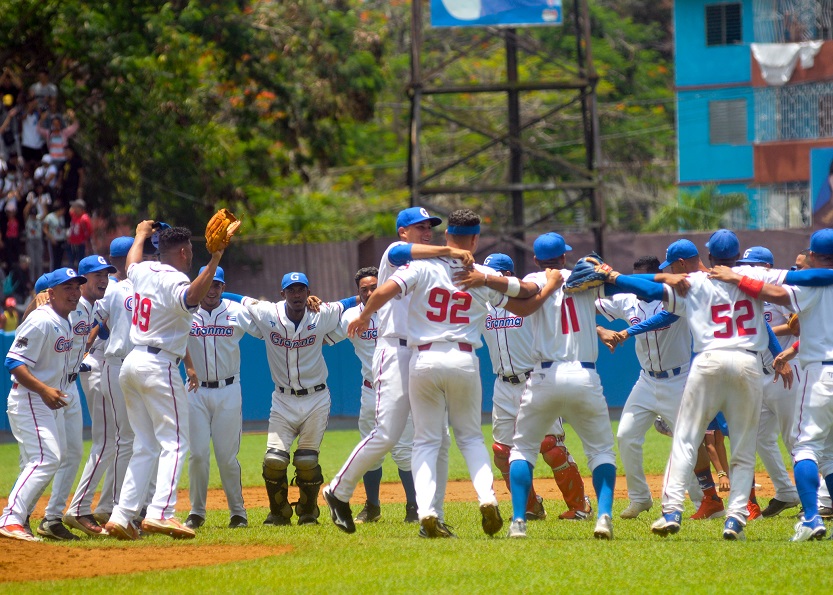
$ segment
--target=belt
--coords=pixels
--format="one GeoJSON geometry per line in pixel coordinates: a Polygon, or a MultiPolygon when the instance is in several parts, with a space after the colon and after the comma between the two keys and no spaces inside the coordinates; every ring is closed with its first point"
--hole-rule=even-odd
{"type": "Polygon", "coordinates": [[[833,365],[833,360],[828,360],[820,362],[822,366],[829,365],[833,365]]]}
{"type": "Polygon", "coordinates": [[[233,376],[220,381],[201,382],[201,386],[206,388],[210,388],[214,389],[219,388],[222,386],[227,386],[233,384],[235,380],[235,376],[233,376]]]}
{"type": "Polygon", "coordinates": [[[363,380],[363,386],[369,388],[373,388],[373,386],[371,382],[367,380],[363,380]]]}
{"type": "Polygon", "coordinates": [[[298,390],[292,389],[286,389],[282,387],[277,387],[281,393],[288,393],[294,396],[305,396],[312,393],[319,392],[326,388],[326,384],[315,385],[312,389],[302,389],[298,390]]]}
{"type": "Polygon", "coordinates": [[[508,376],[501,376],[501,380],[508,383],[515,384],[520,384],[525,382],[529,377],[531,371],[527,371],[516,375],[508,376]]]}
{"type": "MultiPolygon", "coordinates": [[[[160,348],[142,345],[138,345],[133,348],[145,351],[148,353],[156,355],[160,354],[164,350],[160,348]]],[[[175,362],[177,366],[181,362],[181,358],[177,357],[175,362]]]]}
{"type": "Polygon", "coordinates": [[[77,379],[78,375],[77,373],[72,373],[67,376],[68,383],[69,382],[73,382],[77,379]]]}
{"type": "MultiPolygon", "coordinates": [[[[473,345],[466,343],[459,342],[461,343],[449,343],[452,345],[457,345],[460,351],[469,352],[473,352],[473,345]]],[[[427,344],[420,345],[416,348],[420,351],[430,350],[433,344],[434,343],[425,343],[427,344]]]]}
{"type": "Polygon", "coordinates": [[[403,347],[407,347],[407,340],[399,338],[399,345],[403,347]]]}
{"type": "Polygon", "coordinates": [[[657,379],[663,379],[676,376],[680,374],[682,370],[682,367],[677,367],[670,370],[657,372],[645,370],[646,373],[650,376],[657,379]]]}
{"type": "MultiPolygon", "coordinates": [[[[597,365],[593,362],[579,362],[582,368],[589,369],[595,369],[597,365]]],[[[542,361],[540,366],[544,369],[547,369],[553,366],[555,362],[551,361],[542,361]]]]}

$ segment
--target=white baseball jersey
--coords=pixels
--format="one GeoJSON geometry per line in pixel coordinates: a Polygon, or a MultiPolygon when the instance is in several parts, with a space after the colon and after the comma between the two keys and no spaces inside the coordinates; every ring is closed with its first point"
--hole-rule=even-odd
{"type": "MultiPolygon", "coordinates": [[[[64,391],[68,384],[67,376],[75,360],[71,360],[74,335],[69,321],[61,317],[48,305],[39,307],[31,313],[16,331],[15,340],[6,356],[24,363],[35,377],[48,386],[64,391]]],[[[14,383],[10,395],[29,392],[26,388],[14,383]]]]}
{"type": "Polygon", "coordinates": [[[833,360],[833,321],[829,315],[833,310],[833,286],[823,287],[784,286],[789,293],[792,305],[799,317],[801,329],[801,342],[798,355],[800,364],[805,370],[810,364],[833,360]]]}
{"type": "Polygon", "coordinates": [[[130,339],[134,345],[148,346],[167,351],[181,358],[185,355],[193,311],[197,308],[188,306],[185,301],[186,293],[190,285],[190,280],[185,274],[168,265],[153,261],[133,263],[128,270],[128,278],[133,282],[134,292],[132,325],[130,333],[130,339]]]}
{"type": "Polygon", "coordinates": [[[500,376],[515,376],[532,370],[537,362],[534,357],[533,350],[534,331],[530,323],[524,318],[516,315],[502,308],[498,308],[488,305],[488,313],[484,321],[483,329],[483,337],[488,347],[494,373],[500,376]]]}
{"type": "Polygon", "coordinates": [[[301,322],[297,325],[286,316],[285,301],[276,303],[256,300],[246,297],[243,302],[265,342],[271,375],[276,387],[289,388],[297,390],[310,389],[317,385],[326,384],[328,372],[322,352],[325,336],[338,328],[344,307],[338,302],[321,304],[319,312],[315,313],[307,309],[301,322]]]}
{"type": "MultiPolygon", "coordinates": [[[[408,318],[409,296],[405,296],[404,292],[399,298],[388,301],[376,314],[378,322],[378,338],[389,338],[406,339],[408,332],[407,324],[408,318]]],[[[406,244],[405,242],[394,242],[384,251],[378,270],[378,285],[380,286],[386,281],[400,268],[389,261],[389,253],[394,247],[406,244]]]]}
{"type": "MultiPolygon", "coordinates": [[[[534,351],[536,361],[587,362],[595,362],[598,355],[598,338],[596,332],[596,315],[595,300],[604,296],[604,286],[572,294],[564,294],[563,285],[547,299],[543,306],[528,318],[535,332],[534,351]]],[[[526,276],[523,281],[532,281],[542,288],[546,283],[546,272],[535,272],[526,276]]],[[[561,271],[565,283],[571,273],[567,268],[561,271]]]]}
{"type": "MultiPolygon", "coordinates": [[[[691,358],[691,342],[689,329],[685,318],[668,326],[635,336],[635,352],[642,368],[647,371],[656,372],[668,371],[688,364],[691,358]]],[[[632,294],[618,294],[605,298],[596,299],[597,310],[610,321],[617,319],[625,320],[632,326],[640,323],[657,314],[663,310],[663,302],[659,300],[648,302],[643,301],[632,294]]]]}
{"type": "MultiPolygon", "coordinates": [[[[414,261],[396,271],[390,278],[399,285],[403,295],[412,295],[409,307],[407,346],[414,347],[436,341],[470,343],[475,349],[481,346],[481,329],[488,311],[486,306],[504,307],[508,300],[506,295],[486,287],[472,288],[465,292],[456,287],[451,280],[454,274],[465,269],[461,261],[447,258],[434,258],[414,261]]],[[[491,273],[492,269],[475,265],[477,269],[491,273]]]]}
{"type": "Polygon", "coordinates": [[[70,364],[67,370],[67,374],[77,373],[85,354],[88,337],[92,329],[92,325],[95,319],[95,310],[96,306],[92,304],[82,296],[79,301],[77,308],[69,313],[69,319],[73,332],[73,346],[70,357],[70,364]]]}
{"type": "MultiPolygon", "coordinates": [[[[685,297],[680,297],[669,286],[665,286],[665,299],[668,312],[688,318],[694,345],[694,351],[698,353],[715,349],[744,349],[756,352],[768,350],[769,338],[763,314],[763,300],[752,298],[744,293],[735,285],[711,279],[706,271],[697,271],[687,276],[691,287],[685,297]]],[[[773,283],[783,280],[784,271],[772,271],[758,267],[734,267],[739,274],[773,283]]]]}
{"type": "Polygon", "coordinates": [[[238,303],[223,299],[210,313],[200,306],[194,313],[188,343],[188,348],[195,370],[200,381],[215,382],[239,375],[240,371],[240,357],[239,342],[246,331],[258,338],[262,338],[262,334],[254,324],[248,310],[238,303]]]}
{"type": "Polygon", "coordinates": [[[102,299],[98,301],[96,314],[100,321],[107,325],[110,335],[104,350],[105,357],[124,359],[133,347],[130,335],[132,325],[134,293],[133,284],[128,278],[114,283],[109,283],[102,299]]]}
{"type": "Polygon", "coordinates": [[[361,363],[361,372],[363,380],[372,382],[372,362],[378,336],[378,313],[374,313],[371,317],[368,328],[359,335],[349,338],[346,333],[349,323],[358,318],[364,308],[364,304],[360,304],[346,310],[342,316],[340,327],[328,335],[329,342],[336,343],[348,337],[353,344],[355,352],[361,363]]]}

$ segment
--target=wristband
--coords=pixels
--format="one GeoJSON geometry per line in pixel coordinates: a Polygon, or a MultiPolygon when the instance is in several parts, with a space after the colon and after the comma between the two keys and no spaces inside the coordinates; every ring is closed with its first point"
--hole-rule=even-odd
{"type": "Polygon", "coordinates": [[[723,477],[728,477],[728,474],[724,471],[719,471],[717,474],[718,478],[723,477]]]}
{"type": "Polygon", "coordinates": [[[520,280],[516,277],[508,277],[508,286],[505,294],[511,297],[516,297],[519,295],[521,287],[520,284],[520,280]]]}
{"type": "Polygon", "coordinates": [[[796,340],[792,345],[792,347],[797,353],[799,350],[800,340],[796,340]]]}
{"type": "Polygon", "coordinates": [[[758,298],[763,288],[764,284],[764,280],[756,280],[747,276],[743,276],[738,286],[741,291],[754,298],[758,298]]]}

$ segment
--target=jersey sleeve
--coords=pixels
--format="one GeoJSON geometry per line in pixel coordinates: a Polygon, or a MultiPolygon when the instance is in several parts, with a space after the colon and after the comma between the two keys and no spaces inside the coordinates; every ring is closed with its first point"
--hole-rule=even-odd
{"type": "Polygon", "coordinates": [[[332,333],[340,327],[341,319],[344,310],[343,305],[339,302],[328,302],[321,305],[319,312],[320,316],[319,329],[326,334],[332,333]]]}
{"type": "Polygon", "coordinates": [[[622,306],[623,306],[623,302],[615,297],[597,297],[596,302],[596,310],[609,321],[620,319],[625,317],[622,306]]]}
{"type": "Polygon", "coordinates": [[[785,286],[788,292],[791,301],[791,305],[796,313],[800,312],[803,310],[812,308],[817,304],[822,294],[822,290],[818,288],[797,286],[785,286]]]}
{"type": "Polygon", "coordinates": [[[35,365],[43,350],[47,335],[45,326],[50,322],[39,317],[29,316],[17,330],[14,341],[11,346],[7,354],[7,358],[17,360],[28,366],[35,365]]]}
{"type": "Polygon", "coordinates": [[[672,287],[668,285],[663,285],[664,291],[663,299],[667,311],[678,316],[686,316],[686,299],[678,296],[672,287]]]}
{"type": "Polygon", "coordinates": [[[420,271],[422,268],[419,261],[414,261],[408,265],[400,268],[389,278],[400,286],[402,296],[410,293],[417,284],[420,276],[420,271]]]}
{"type": "Polygon", "coordinates": [[[263,335],[259,328],[255,323],[249,310],[244,307],[235,308],[238,324],[243,331],[259,339],[263,339],[263,335]]]}

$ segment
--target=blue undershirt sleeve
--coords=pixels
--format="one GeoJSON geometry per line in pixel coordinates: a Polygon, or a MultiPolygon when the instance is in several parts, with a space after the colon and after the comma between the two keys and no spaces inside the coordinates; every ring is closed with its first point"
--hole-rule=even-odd
{"type": "Polygon", "coordinates": [[[22,361],[15,359],[7,357],[5,360],[5,365],[6,369],[10,372],[17,367],[22,365],[26,365],[22,361]]]}
{"type": "Polygon", "coordinates": [[[769,324],[765,322],[769,338],[769,343],[768,347],[771,354],[775,357],[781,353],[782,349],[779,341],[777,337],[769,324]]]}
{"type": "Polygon", "coordinates": [[[825,269],[816,268],[812,269],[807,269],[800,271],[790,271],[785,275],[784,284],[802,286],[825,286],[833,284],[833,269],[825,269]]]}
{"type": "Polygon", "coordinates": [[[234,293],[227,292],[223,292],[221,297],[238,303],[242,303],[244,296],[234,293]]]}
{"type": "Polygon", "coordinates": [[[358,300],[356,296],[349,296],[351,297],[344,298],[338,301],[342,304],[345,311],[350,308],[354,307],[358,304],[358,300]]]}
{"type": "Polygon", "coordinates": [[[628,328],[627,333],[632,336],[660,329],[666,327],[680,319],[679,316],[670,313],[664,310],[663,310],[643,321],[628,328]]]}
{"type": "Polygon", "coordinates": [[[388,253],[388,261],[395,266],[401,266],[406,264],[411,261],[411,244],[401,244],[393,247],[388,253]]]}
{"type": "Polygon", "coordinates": [[[621,292],[632,293],[647,301],[651,301],[662,300],[664,296],[664,288],[663,284],[654,282],[652,279],[641,277],[637,275],[620,275],[616,280],[615,285],[609,284],[605,284],[605,294],[610,295],[621,292]],[[612,292],[607,288],[615,288],[612,292]]]}

